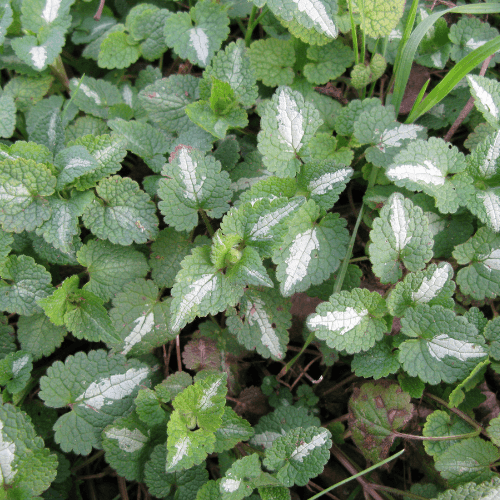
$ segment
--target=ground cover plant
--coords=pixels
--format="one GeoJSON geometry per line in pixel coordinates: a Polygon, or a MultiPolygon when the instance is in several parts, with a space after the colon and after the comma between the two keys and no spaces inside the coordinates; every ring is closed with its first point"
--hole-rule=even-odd
{"type": "Polygon", "coordinates": [[[500,497],[500,314],[500,84],[498,80],[500,4],[377,0],[211,0],[165,1],[0,0],[0,338],[0,499],[131,499],[164,498],[179,500],[393,499],[492,500],[500,497]]]}

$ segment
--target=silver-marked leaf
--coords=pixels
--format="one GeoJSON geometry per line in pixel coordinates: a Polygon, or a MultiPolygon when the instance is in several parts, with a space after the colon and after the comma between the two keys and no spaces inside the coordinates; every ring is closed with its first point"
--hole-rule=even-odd
{"type": "Polygon", "coordinates": [[[209,217],[220,218],[229,208],[228,202],[231,198],[229,173],[221,170],[221,164],[212,156],[206,156],[201,152],[190,147],[183,146],[178,148],[170,163],[165,166],[162,172],[167,178],[160,179],[158,193],[163,200],[158,205],[168,224],[172,225],[179,231],[190,230],[198,224],[198,209],[207,210],[209,217]]]}
{"type": "MultiPolygon", "coordinates": [[[[13,97],[4,92],[0,97],[0,137],[5,138],[10,138],[14,132],[16,123],[16,106],[13,97]]],[[[0,29],[0,38],[1,36],[1,27],[0,29]]]]}
{"type": "MultiPolygon", "coordinates": [[[[63,149],[64,135],[64,126],[62,122],[62,117],[61,110],[64,100],[61,96],[53,95],[47,99],[43,99],[30,109],[26,118],[26,126],[30,141],[46,146],[54,154],[63,149]]],[[[40,163],[43,162],[34,158],[30,158],[40,163]]]]}
{"type": "Polygon", "coordinates": [[[315,477],[321,473],[330,456],[331,434],[327,429],[315,427],[303,428],[299,427],[288,432],[283,436],[277,438],[266,452],[266,457],[263,462],[265,467],[277,472],[276,477],[284,486],[290,487],[296,484],[300,486],[306,485],[311,478],[315,477]]]}
{"type": "Polygon", "coordinates": [[[54,164],[59,171],[56,189],[60,190],[72,182],[79,177],[89,172],[91,172],[97,169],[99,165],[95,157],[90,154],[84,146],[76,145],[61,150],[56,156],[54,160],[54,164]]]}
{"type": "Polygon", "coordinates": [[[238,415],[235,412],[231,407],[226,407],[222,416],[222,424],[215,432],[216,441],[215,442],[215,453],[221,453],[224,451],[232,449],[238,442],[247,441],[254,435],[254,430],[248,422],[238,415]]]}
{"type": "Polygon", "coordinates": [[[404,150],[397,154],[392,164],[386,168],[386,176],[398,186],[405,187],[414,191],[422,191],[434,198],[438,209],[443,213],[455,213],[459,206],[459,199],[456,188],[452,181],[447,178],[447,174],[460,172],[466,169],[465,156],[455,147],[450,147],[443,139],[431,138],[427,141],[417,140],[410,143],[404,150]]]}
{"type": "Polygon", "coordinates": [[[344,257],[349,238],[345,225],[345,221],[336,214],[328,214],[320,219],[320,208],[311,200],[304,204],[290,222],[290,227],[279,248],[276,248],[273,257],[273,261],[278,264],[276,276],[280,283],[280,291],[286,298],[294,293],[304,291],[311,285],[319,284],[328,278],[340,265],[340,260],[344,257]]]}
{"type": "Polygon", "coordinates": [[[57,361],[52,364],[40,381],[41,390],[39,394],[46,406],[56,408],[69,406],[71,411],[62,415],[55,424],[55,440],[65,452],[73,451],[78,454],[86,455],[95,447],[102,448],[101,431],[115,420],[116,416],[128,413],[133,408],[133,401],[141,385],[146,385],[151,374],[150,369],[144,364],[134,359],[127,359],[121,355],[110,356],[103,349],[86,353],[81,352],[67,357],[64,363],[57,361]]]}
{"type": "Polygon", "coordinates": [[[47,197],[53,193],[56,183],[56,179],[48,167],[43,164],[38,164],[31,160],[17,159],[8,159],[0,162],[0,221],[5,231],[12,232],[32,231],[51,217],[51,209],[47,197]]]}
{"type": "Polygon", "coordinates": [[[20,350],[9,354],[0,361],[0,386],[5,386],[8,391],[13,394],[17,393],[23,389],[30,378],[30,375],[33,368],[32,357],[29,353],[20,350]]]}
{"type": "Polygon", "coordinates": [[[500,128],[500,85],[497,81],[480,76],[472,75],[467,75],[467,79],[472,95],[475,99],[474,103],[477,109],[481,112],[488,123],[496,129],[500,128]]]}
{"type": "Polygon", "coordinates": [[[158,233],[158,226],[159,222],[156,216],[156,207],[147,194],[140,189],[138,184],[128,177],[112,176],[101,181],[96,189],[99,199],[94,199],[92,203],[87,206],[82,216],[85,224],[96,236],[120,245],[129,245],[133,242],[142,243],[155,239],[158,233]]]}
{"type": "Polygon", "coordinates": [[[41,312],[41,308],[37,301],[50,295],[53,289],[51,283],[52,278],[50,274],[43,266],[36,264],[33,258],[25,255],[12,255],[7,258],[1,269],[0,292],[0,309],[12,313],[17,313],[22,315],[29,316],[41,312]]]}
{"type": "Polygon", "coordinates": [[[216,314],[237,303],[244,291],[242,285],[233,285],[220,270],[214,266],[210,258],[210,246],[206,245],[194,249],[181,263],[182,268],[176,276],[176,282],[171,291],[173,298],[170,308],[171,312],[171,321],[170,328],[173,333],[177,333],[183,327],[197,316],[203,317],[209,314],[216,314]]]}
{"type": "Polygon", "coordinates": [[[432,384],[437,384],[442,381],[449,383],[464,379],[477,364],[487,356],[486,346],[474,325],[468,322],[466,318],[456,315],[453,311],[438,305],[432,306],[425,304],[420,304],[413,308],[409,308],[401,320],[401,333],[412,338],[399,345],[399,359],[405,371],[411,376],[417,376],[423,381],[432,384]]]}
{"type": "Polygon", "coordinates": [[[262,116],[261,123],[262,130],[258,133],[258,148],[263,156],[263,162],[266,168],[280,177],[293,177],[299,170],[301,161],[296,157],[303,145],[307,145],[316,131],[323,123],[317,110],[313,105],[306,101],[300,92],[294,91],[287,87],[278,87],[271,101],[267,102],[262,116]]]}
{"type": "Polygon", "coordinates": [[[238,313],[230,311],[226,320],[229,331],[237,337],[238,341],[248,349],[255,350],[265,358],[284,359],[289,338],[288,329],[291,325],[291,303],[282,297],[276,289],[265,289],[257,290],[249,288],[240,300],[238,313]]]}
{"type": "Polygon", "coordinates": [[[387,302],[388,309],[393,316],[402,317],[407,308],[416,306],[418,304],[441,305],[449,309],[453,309],[455,303],[452,298],[455,290],[455,284],[452,280],[454,272],[452,266],[447,262],[442,262],[438,265],[434,264],[430,264],[426,270],[408,274],[403,281],[398,283],[392,292],[387,302]]]}
{"type": "Polygon", "coordinates": [[[229,19],[227,15],[225,6],[207,1],[200,1],[188,12],[178,12],[167,19],[164,26],[164,32],[166,44],[174,49],[179,56],[184,59],[189,59],[192,63],[202,67],[206,67],[229,34],[229,19]]]}
{"type": "Polygon", "coordinates": [[[457,274],[456,281],[460,288],[461,292],[478,300],[486,298],[493,298],[500,294],[500,236],[487,228],[483,227],[478,230],[477,233],[466,242],[456,247],[453,256],[459,265],[467,265],[467,267],[460,269],[457,274]]]}
{"type": "Polygon", "coordinates": [[[117,294],[113,300],[113,307],[110,311],[110,318],[118,334],[123,339],[121,344],[113,349],[123,354],[136,356],[152,352],[154,348],[165,344],[174,337],[168,327],[170,312],[170,299],[160,301],[158,297],[159,293],[158,287],[150,280],[137,279],[124,286],[121,292],[117,294]]]}
{"type": "Polygon", "coordinates": [[[390,196],[380,213],[380,217],[375,219],[373,223],[373,228],[370,234],[371,244],[369,248],[370,258],[373,264],[374,273],[380,278],[382,283],[394,283],[400,279],[402,272],[400,265],[400,261],[411,271],[421,270],[432,257],[433,240],[428,221],[421,208],[415,205],[401,194],[396,192],[390,196]]]}
{"type": "Polygon", "coordinates": [[[330,297],[329,302],[325,302],[316,307],[316,312],[308,316],[306,323],[308,328],[316,333],[316,337],[326,341],[327,345],[338,350],[345,350],[350,354],[368,350],[374,345],[376,341],[380,340],[388,329],[383,317],[388,313],[384,299],[376,292],[370,292],[365,289],[356,288],[351,292],[343,291],[330,297]]]}

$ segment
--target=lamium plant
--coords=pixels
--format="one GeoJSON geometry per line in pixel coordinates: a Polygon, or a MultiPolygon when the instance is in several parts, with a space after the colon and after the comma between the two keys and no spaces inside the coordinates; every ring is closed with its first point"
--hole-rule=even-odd
{"type": "Polygon", "coordinates": [[[347,500],[374,499],[494,500],[500,497],[500,316],[500,85],[498,81],[500,4],[378,0],[146,0],[0,0],[0,310],[0,500],[64,499],[279,500],[327,497],[347,500]]]}

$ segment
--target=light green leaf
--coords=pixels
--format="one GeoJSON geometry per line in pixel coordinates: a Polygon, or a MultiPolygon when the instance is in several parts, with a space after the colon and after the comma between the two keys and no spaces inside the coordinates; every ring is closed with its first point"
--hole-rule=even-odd
{"type": "Polygon", "coordinates": [[[487,356],[486,347],[475,326],[469,323],[464,317],[456,316],[453,311],[438,305],[434,306],[420,304],[413,308],[408,309],[401,321],[401,332],[412,339],[403,342],[399,347],[399,359],[405,371],[411,376],[417,376],[423,381],[432,384],[437,384],[442,381],[449,383],[464,379],[477,364],[487,356]]]}
{"type": "Polygon", "coordinates": [[[311,200],[302,206],[290,222],[290,227],[279,248],[274,251],[273,260],[277,265],[277,277],[280,282],[280,290],[283,296],[288,297],[294,293],[304,291],[311,285],[316,285],[327,279],[340,265],[340,261],[345,255],[349,237],[344,220],[339,218],[339,214],[328,214],[320,219],[320,208],[311,200]]]}
{"type": "Polygon", "coordinates": [[[480,76],[468,75],[467,78],[472,96],[474,97],[474,103],[476,107],[482,114],[489,124],[498,129],[500,125],[500,85],[497,81],[480,76]]]}
{"type": "MultiPolygon", "coordinates": [[[[55,95],[41,101],[29,110],[26,119],[26,127],[31,141],[45,146],[54,154],[63,148],[64,136],[63,126],[61,116],[61,108],[64,101],[62,97],[55,95]]],[[[39,163],[42,161],[32,158],[39,163]]]]}
{"type": "Polygon", "coordinates": [[[33,368],[31,353],[30,354],[21,350],[14,353],[10,353],[0,361],[0,385],[5,386],[8,391],[14,394],[22,390],[30,378],[30,375],[33,368]]]}
{"type": "Polygon", "coordinates": [[[115,31],[108,34],[101,43],[98,58],[98,66],[102,68],[113,69],[120,69],[127,68],[138,60],[141,54],[140,46],[132,44],[127,33],[120,31],[115,31]]]}
{"type": "Polygon", "coordinates": [[[101,181],[96,189],[99,199],[94,199],[92,203],[87,206],[82,217],[85,225],[99,238],[108,239],[113,243],[121,245],[129,245],[133,242],[142,243],[155,239],[158,233],[158,220],[156,216],[156,207],[148,195],[141,190],[136,182],[127,177],[113,176],[101,181]]]}
{"type": "Polygon", "coordinates": [[[65,133],[65,142],[68,143],[86,135],[91,135],[96,136],[108,134],[110,130],[105,121],[99,118],[94,117],[90,115],[87,115],[82,117],[78,117],[73,123],[66,128],[65,133]]]}
{"type": "Polygon", "coordinates": [[[309,82],[318,85],[322,85],[341,76],[354,61],[354,55],[351,49],[339,41],[335,41],[320,47],[316,45],[311,45],[307,50],[307,58],[313,62],[307,63],[304,67],[304,74],[309,82]]]}
{"type": "Polygon", "coordinates": [[[265,467],[276,472],[277,479],[286,487],[290,487],[296,484],[300,486],[306,485],[311,478],[315,477],[321,473],[330,456],[329,450],[331,446],[331,434],[327,429],[315,427],[303,428],[299,427],[287,432],[284,436],[276,438],[271,446],[266,452],[266,457],[263,462],[265,467]]]}
{"type": "Polygon", "coordinates": [[[400,281],[391,293],[387,303],[389,311],[393,316],[402,317],[408,307],[413,307],[418,304],[441,305],[452,310],[455,303],[452,298],[455,290],[455,285],[452,280],[453,276],[453,268],[448,262],[442,262],[438,265],[434,264],[430,264],[426,270],[408,274],[401,283],[400,281]]]}
{"type": "Polygon", "coordinates": [[[51,75],[46,75],[35,78],[24,76],[18,76],[11,79],[4,87],[4,95],[10,95],[14,100],[17,109],[22,112],[27,112],[31,107],[39,102],[46,95],[50,88],[54,79],[51,75]]]}
{"type": "Polygon", "coordinates": [[[13,20],[13,12],[8,0],[0,7],[0,45],[3,45],[7,31],[13,20]]]}
{"type": "Polygon", "coordinates": [[[364,111],[369,112],[382,108],[382,104],[380,100],[376,98],[368,98],[370,99],[358,100],[351,100],[348,105],[340,109],[335,118],[335,131],[340,135],[348,137],[354,133],[354,125],[357,119],[364,111]]]}
{"type": "Polygon", "coordinates": [[[256,452],[251,455],[241,458],[234,463],[221,480],[219,487],[223,500],[240,500],[251,495],[254,489],[254,480],[258,478],[262,473],[260,459],[256,452]]]}
{"type": "Polygon", "coordinates": [[[269,38],[253,41],[248,51],[252,68],[258,81],[261,80],[263,84],[270,87],[274,87],[280,85],[289,85],[293,82],[294,76],[293,67],[295,63],[295,51],[292,41],[285,40],[281,40],[274,38],[269,38]]]}
{"type": "Polygon", "coordinates": [[[258,133],[258,148],[263,156],[263,162],[267,169],[282,177],[292,177],[300,170],[300,162],[296,157],[302,146],[308,144],[313,135],[323,122],[316,108],[311,104],[305,101],[301,93],[292,90],[288,87],[279,87],[270,102],[266,104],[261,123],[262,130],[258,133]]]}
{"type": "Polygon", "coordinates": [[[43,27],[51,29],[58,28],[65,32],[70,24],[72,18],[68,15],[71,6],[75,0],[63,0],[59,1],[49,0],[28,0],[22,4],[21,12],[22,12],[21,20],[23,28],[39,34],[43,27]]]}
{"type": "Polygon", "coordinates": [[[355,354],[351,364],[351,367],[358,377],[378,379],[387,377],[388,375],[396,373],[400,367],[397,352],[394,352],[392,342],[390,337],[386,336],[367,351],[355,354]]]}
{"type": "Polygon", "coordinates": [[[207,1],[199,1],[190,11],[174,14],[167,19],[164,26],[164,32],[166,44],[174,49],[181,58],[188,59],[194,64],[205,67],[209,64],[213,57],[229,34],[229,19],[227,15],[225,6],[207,1]]]}
{"type": "Polygon", "coordinates": [[[164,26],[166,21],[172,14],[168,9],[160,9],[150,4],[139,4],[136,8],[146,5],[148,6],[130,21],[129,18],[134,10],[134,7],[129,13],[126,22],[132,37],[141,42],[140,47],[142,55],[147,61],[153,61],[161,57],[162,54],[168,50],[163,31],[164,26]]]}
{"type": "Polygon", "coordinates": [[[389,36],[398,23],[404,12],[405,0],[389,0],[365,0],[357,4],[361,6],[362,14],[362,20],[361,25],[364,32],[369,36],[375,38],[380,38],[389,36]]]}
{"type": "Polygon", "coordinates": [[[198,224],[198,209],[207,210],[209,217],[220,218],[229,208],[227,201],[231,198],[230,183],[229,175],[225,171],[221,171],[221,164],[211,156],[206,156],[201,152],[186,146],[177,149],[176,154],[170,157],[170,163],[165,166],[162,173],[170,178],[163,178],[159,184],[158,194],[163,200],[158,205],[168,224],[173,226],[179,231],[190,230],[198,224]]]}
{"type": "Polygon", "coordinates": [[[155,391],[148,388],[144,388],[139,390],[138,394],[134,402],[136,408],[136,412],[140,420],[150,428],[159,425],[166,424],[169,414],[162,407],[162,400],[160,399],[155,391]]]}
{"type": "Polygon", "coordinates": [[[25,255],[10,255],[1,269],[0,292],[0,309],[12,313],[17,313],[22,315],[29,316],[41,312],[41,309],[37,302],[46,297],[52,292],[51,275],[43,266],[36,264],[33,258],[25,255]]]}
{"type": "Polygon", "coordinates": [[[16,106],[13,97],[5,92],[0,95],[0,137],[5,138],[10,138],[14,132],[16,123],[16,106]]]}
{"type": "Polygon", "coordinates": [[[380,278],[382,283],[394,283],[401,278],[402,272],[400,265],[400,261],[411,271],[417,271],[423,268],[432,257],[433,238],[429,228],[428,220],[420,207],[416,206],[401,194],[397,192],[390,196],[380,213],[380,217],[373,220],[373,229],[370,233],[371,244],[369,250],[374,272],[380,278]]]}
{"type": "Polygon", "coordinates": [[[73,356],[68,356],[64,363],[56,361],[47,369],[47,375],[40,379],[40,397],[48,407],[58,408],[70,405],[71,411],[62,415],[55,424],[55,440],[61,447],[63,451],[86,455],[95,447],[101,448],[101,431],[115,420],[117,415],[122,415],[131,410],[134,399],[141,385],[147,384],[150,376],[150,370],[147,366],[135,359],[127,359],[121,355],[109,356],[104,349],[87,353],[79,352],[73,356]]]}
{"type": "Polygon", "coordinates": [[[370,292],[365,289],[356,288],[351,292],[343,291],[330,297],[330,301],[317,305],[316,312],[308,316],[306,324],[308,328],[316,333],[316,337],[327,342],[329,346],[338,350],[345,350],[350,354],[367,350],[373,346],[376,341],[380,340],[388,329],[383,318],[387,312],[384,299],[376,292],[370,292]]]}
{"type": "Polygon", "coordinates": [[[242,441],[247,441],[255,434],[251,424],[239,416],[230,407],[226,407],[222,416],[222,424],[215,432],[216,441],[214,447],[215,447],[214,451],[217,453],[232,449],[235,445],[242,441]]]}
{"type": "Polygon", "coordinates": [[[451,489],[439,494],[436,498],[436,500],[487,500],[489,497],[494,499],[500,490],[500,479],[497,477],[493,477],[492,479],[479,484],[472,482],[459,486],[456,490],[451,489]]]}

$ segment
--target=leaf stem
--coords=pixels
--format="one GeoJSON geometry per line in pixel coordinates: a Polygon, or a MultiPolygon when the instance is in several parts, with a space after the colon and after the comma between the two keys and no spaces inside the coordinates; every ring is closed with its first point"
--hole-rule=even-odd
{"type": "Polygon", "coordinates": [[[489,437],[485,430],[476,422],[462,411],[455,408],[451,407],[442,399],[428,392],[425,392],[425,396],[437,402],[442,405],[468,423],[476,429],[482,434],[487,437],[489,437]]]}
{"type": "Polygon", "coordinates": [[[79,465],[76,466],[71,469],[71,473],[74,474],[75,472],[88,465],[99,458],[104,455],[105,451],[104,450],[100,450],[79,465]]]}
{"type": "Polygon", "coordinates": [[[297,355],[292,358],[281,370],[276,378],[280,378],[284,376],[290,369],[309,345],[314,339],[316,334],[312,331],[309,335],[302,348],[297,355]]]}
{"type": "Polygon", "coordinates": [[[213,237],[215,233],[212,227],[208,218],[208,217],[203,209],[199,209],[199,213],[200,213],[204,223],[211,238],[212,237],[213,237]]]}
{"type": "Polygon", "coordinates": [[[394,488],[381,485],[372,483],[370,483],[371,487],[374,489],[382,491],[386,491],[394,494],[403,496],[417,500],[427,500],[427,498],[419,495],[401,490],[394,488]]]}
{"type": "Polygon", "coordinates": [[[247,27],[246,32],[244,30],[245,41],[245,45],[248,49],[249,45],[250,47],[251,39],[254,27],[254,21],[258,11],[258,7],[254,5],[252,8],[249,19],[247,27]]]}
{"type": "Polygon", "coordinates": [[[353,13],[352,0],[348,0],[349,5],[349,9],[351,28],[352,34],[353,48],[355,60],[355,65],[359,64],[359,58],[358,47],[357,34],[356,25],[354,19],[353,13]]]}
{"type": "Polygon", "coordinates": [[[393,435],[403,438],[424,441],[442,441],[463,439],[475,437],[480,434],[480,430],[476,428],[476,430],[469,433],[457,435],[445,436],[423,436],[401,433],[393,430],[393,435]]]}

